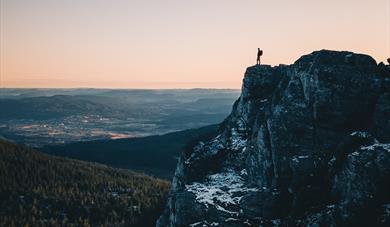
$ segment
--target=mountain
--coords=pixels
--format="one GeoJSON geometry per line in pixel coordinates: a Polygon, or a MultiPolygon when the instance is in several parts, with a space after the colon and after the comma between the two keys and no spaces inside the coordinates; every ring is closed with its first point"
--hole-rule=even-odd
{"type": "Polygon", "coordinates": [[[168,182],[126,170],[116,169],[107,166],[46,155],[37,151],[8,142],[0,139],[0,226],[140,226],[153,226],[158,215],[162,210],[168,194],[169,186],[168,182]]]}
{"type": "Polygon", "coordinates": [[[0,109],[0,120],[19,119],[26,119],[43,120],[64,117],[74,115],[85,115],[90,114],[121,118],[152,117],[157,114],[164,114],[164,112],[186,110],[194,114],[203,113],[207,110],[209,114],[226,114],[226,110],[230,111],[230,105],[239,94],[236,90],[201,89],[197,90],[115,90],[96,89],[86,90],[81,89],[67,90],[56,89],[42,90],[35,91],[31,89],[3,89],[0,98],[0,105],[5,108],[0,109]]]}
{"type": "Polygon", "coordinates": [[[274,67],[261,64],[247,68],[243,81],[241,97],[234,103],[232,113],[221,125],[217,136],[209,140],[203,140],[181,154],[173,179],[171,193],[164,212],[156,224],[160,227],[187,226],[372,226],[389,226],[390,222],[390,68],[382,63],[378,65],[370,56],[348,52],[321,50],[301,57],[293,65],[281,65],[274,67]]]}
{"type": "MultiPolygon", "coordinates": [[[[4,107],[0,111],[0,118],[8,119],[35,119],[39,120],[44,119],[56,118],[78,114],[84,114],[93,113],[99,115],[112,115],[116,116],[120,115],[120,111],[98,102],[88,96],[55,95],[54,96],[44,97],[31,97],[19,99],[0,99],[0,105],[4,107]]],[[[106,97],[107,102],[113,101],[107,98],[106,97]]]]}
{"type": "Polygon", "coordinates": [[[171,179],[173,175],[178,158],[183,151],[195,141],[210,138],[216,135],[218,125],[211,125],[196,129],[192,129],[160,135],[137,138],[106,140],[101,140],[80,142],[63,145],[44,146],[39,150],[50,154],[83,160],[97,162],[116,167],[124,168],[139,171],[162,178],[171,179]]]}

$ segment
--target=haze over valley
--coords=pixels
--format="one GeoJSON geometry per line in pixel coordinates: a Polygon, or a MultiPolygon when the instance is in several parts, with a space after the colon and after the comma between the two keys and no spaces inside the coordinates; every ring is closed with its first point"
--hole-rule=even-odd
{"type": "Polygon", "coordinates": [[[20,143],[34,147],[40,147],[45,145],[66,144],[72,142],[107,139],[130,138],[164,134],[170,132],[205,126],[222,122],[231,110],[232,103],[239,97],[239,90],[221,89],[160,90],[122,90],[100,89],[2,89],[0,95],[0,135],[20,143]]]}

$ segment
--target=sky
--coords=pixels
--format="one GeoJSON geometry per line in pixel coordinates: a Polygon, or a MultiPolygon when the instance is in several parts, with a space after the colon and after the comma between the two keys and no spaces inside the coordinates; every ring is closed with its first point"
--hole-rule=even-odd
{"type": "Polygon", "coordinates": [[[240,88],[245,69],[256,63],[257,47],[263,49],[262,63],[271,65],[291,64],[301,56],[320,49],[347,50],[371,55],[378,63],[390,57],[390,0],[272,0],[73,0],[0,0],[0,87],[70,88],[74,87],[125,88],[240,88]]]}

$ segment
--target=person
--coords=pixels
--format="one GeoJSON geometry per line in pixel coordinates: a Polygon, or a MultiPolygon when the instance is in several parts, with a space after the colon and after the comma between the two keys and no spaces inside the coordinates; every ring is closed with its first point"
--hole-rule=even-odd
{"type": "Polygon", "coordinates": [[[261,51],[259,47],[258,49],[257,56],[257,64],[260,65],[261,64],[260,57],[261,57],[263,53],[262,49],[261,51]]]}

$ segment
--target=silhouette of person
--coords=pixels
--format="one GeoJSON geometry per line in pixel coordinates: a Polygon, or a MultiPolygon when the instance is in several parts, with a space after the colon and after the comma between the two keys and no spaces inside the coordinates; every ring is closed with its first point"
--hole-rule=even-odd
{"type": "Polygon", "coordinates": [[[388,58],[387,61],[390,66],[390,58],[388,58]]]}
{"type": "Polygon", "coordinates": [[[261,64],[260,57],[261,57],[263,53],[262,49],[261,51],[259,47],[258,49],[257,56],[257,63],[256,64],[260,65],[261,64]]]}

